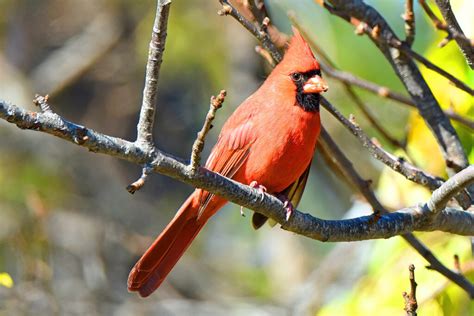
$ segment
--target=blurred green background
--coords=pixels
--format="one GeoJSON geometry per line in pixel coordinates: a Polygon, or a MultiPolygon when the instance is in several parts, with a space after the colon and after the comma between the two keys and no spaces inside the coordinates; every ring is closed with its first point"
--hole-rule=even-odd
{"type": "MultiPolygon", "coordinates": [[[[132,196],[124,188],[140,175],[140,167],[92,153],[47,135],[22,130],[0,121],[0,315],[189,315],[402,315],[404,306],[402,291],[409,291],[408,264],[415,264],[418,285],[419,315],[473,315],[474,307],[467,295],[435,272],[425,269],[426,262],[400,238],[352,243],[326,244],[301,237],[274,227],[253,231],[249,222],[251,211],[241,218],[238,206],[228,205],[212,219],[158,291],[145,301],[127,292],[126,283],[129,270],[153,239],[168,222],[192,188],[160,175],[153,175],[143,189],[132,196]]],[[[150,32],[154,17],[155,1],[107,0],[0,0],[0,98],[31,109],[34,93],[49,94],[52,108],[65,118],[107,134],[133,140],[135,136],[150,32]]],[[[207,111],[210,96],[222,89],[228,90],[228,96],[207,141],[206,156],[214,142],[221,125],[239,103],[252,93],[265,78],[269,68],[253,49],[257,43],[234,19],[218,16],[219,1],[193,1],[173,0],[165,54],[160,77],[155,136],[159,148],[180,157],[188,157],[192,143],[207,111]]],[[[292,11],[313,40],[326,51],[340,68],[403,93],[403,87],[387,62],[368,38],[354,35],[353,27],[310,1],[270,0],[266,4],[273,22],[284,32],[291,33],[287,12],[292,11]]],[[[357,90],[382,125],[399,140],[408,139],[408,154],[414,163],[439,176],[445,176],[444,165],[434,140],[417,114],[400,104],[357,90]]],[[[372,180],[378,196],[390,208],[395,209],[425,201],[430,192],[405,180],[370,157],[353,137],[323,111],[323,123],[363,176],[372,180]]],[[[371,209],[361,198],[329,169],[317,153],[300,209],[323,218],[337,218],[370,214],[371,209]]],[[[416,4],[416,38],[414,49],[473,87],[474,73],[467,66],[454,42],[439,50],[437,46],[444,34],[437,33],[416,4]]],[[[468,239],[440,233],[417,234],[448,267],[453,267],[453,254],[459,254],[463,268],[472,281],[474,267],[468,239]]],[[[423,73],[443,107],[453,106],[459,113],[472,118],[474,114],[474,100],[435,74],[422,68],[423,73]]],[[[327,97],[345,114],[353,113],[364,129],[390,151],[405,156],[404,152],[391,146],[370,125],[344,91],[341,84],[329,79],[330,89],[327,97]]],[[[383,14],[399,36],[403,37],[403,1],[367,1],[383,14]]],[[[452,0],[459,21],[468,36],[474,37],[474,2],[470,0],[452,0]]],[[[454,123],[472,163],[474,159],[472,131],[454,123]]]]}

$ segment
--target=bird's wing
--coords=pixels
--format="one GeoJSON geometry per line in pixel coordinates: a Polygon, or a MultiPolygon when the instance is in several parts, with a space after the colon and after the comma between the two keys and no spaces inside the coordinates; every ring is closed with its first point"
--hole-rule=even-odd
{"type": "MultiPolygon", "coordinates": [[[[222,132],[207,161],[205,167],[226,177],[232,178],[242,166],[245,162],[250,152],[251,145],[255,140],[255,135],[253,131],[251,120],[249,120],[231,129],[227,128],[222,132]]],[[[201,191],[200,198],[200,206],[198,214],[199,218],[214,195],[206,191],[201,191]]]]}
{"type": "MultiPolygon", "coordinates": [[[[310,171],[311,161],[308,166],[300,177],[284,190],[278,194],[285,195],[295,208],[297,207],[302,197],[307,181],[310,171]]],[[[253,213],[252,220],[252,224],[254,229],[258,229],[263,226],[268,219],[266,216],[256,212],[253,213]]],[[[272,227],[276,223],[271,223],[272,227]]]]}

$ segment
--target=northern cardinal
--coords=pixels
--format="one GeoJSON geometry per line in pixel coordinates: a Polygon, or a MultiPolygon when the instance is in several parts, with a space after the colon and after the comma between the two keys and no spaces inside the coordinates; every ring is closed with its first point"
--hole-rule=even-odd
{"type": "MultiPolygon", "coordinates": [[[[292,207],[297,205],[305,186],[310,166],[321,127],[319,109],[320,93],[327,91],[327,86],[321,77],[319,65],[309,47],[298,31],[294,29],[294,34],[283,59],[274,69],[258,90],[244,101],[227,120],[207,161],[205,167],[224,176],[275,195],[284,196],[287,216],[291,215],[292,207]]],[[[205,224],[227,201],[206,191],[197,188],[183,204],[173,219],[131,270],[128,280],[128,291],[137,291],[142,298],[148,296],[158,288],[205,224]]],[[[252,221],[255,228],[261,227],[267,218],[255,212],[252,221]]]]}

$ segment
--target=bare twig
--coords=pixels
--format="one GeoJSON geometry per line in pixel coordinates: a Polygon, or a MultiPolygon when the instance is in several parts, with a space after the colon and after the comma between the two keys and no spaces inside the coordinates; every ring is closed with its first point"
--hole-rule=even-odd
{"type": "Polygon", "coordinates": [[[461,268],[459,256],[456,253],[454,256],[454,268],[456,272],[461,274],[462,273],[462,269],[461,268]]]}
{"type": "Polygon", "coordinates": [[[409,294],[405,292],[404,291],[403,296],[405,300],[405,306],[404,310],[405,310],[408,316],[415,316],[417,315],[416,311],[418,307],[417,299],[416,298],[416,290],[417,284],[415,280],[415,274],[414,276],[415,267],[412,263],[409,267],[410,292],[409,294]]]}
{"type": "Polygon", "coordinates": [[[49,95],[42,96],[37,94],[34,99],[33,102],[36,106],[40,107],[41,111],[44,112],[52,112],[52,111],[48,103],[49,95]]]}
{"type": "Polygon", "coordinates": [[[430,200],[427,204],[430,211],[434,212],[438,212],[444,208],[448,202],[454,195],[462,190],[469,185],[474,182],[474,165],[471,165],[446,181],[443,186],[434,191],[430,200]]]}
{"type": "Polygon", "coordinates": [[[168,18],[171,2],[171,0],[158,0],[156,14],[152,33],[152,37],[149,46],[148,60],[146,68],[146,72],[145,85],[143,93],[143,97],[139,121],[137,127],[137,143],[149,149],[153,148],[153,124],[154,120],[157,95],[157,88],[159,73],[162,61],[163,51],[164,53],[167,31],[167,26],[168,18]]]}
{"type": "Polygon", "coordinates": [[[426,268],[436,271],[444,276],[463,289],[469,296],[472,300],[474,297],[474,285],[467,278],[448,268],[436,258],[432,252],[412,234],[407,234],[403,236],[408,243],[421,255],[431,264],[426,268]]]}
{"type": "Polygon", "coordinates": [[[405,43],[410,47],[411,47],[414,41],[415,37],[415,17],[413,9],[413,0],[406,0],[405,5],[405,12],[402,16],[402,17],[405,22],[405,32],[406,36],[405,39],[405,43]]]}
{"type": "Polygon", "coordinates": [[[262,47],[258,45],[255,48],[256,53],[263,57],[267,63],[272,67],[276,66],[275,65],[275,63],[270,53],[262,47]]]}
{"type": "Polygon", "coordinates": [[[256,36],[256,37],[262,44],[265,49],[269,51],[273,59],[279,62],[282,58],[282,55],[271,40],[268,34],[261,29],[261,28],[256,26],[242,16],[227,0],[220,0],[222,5],[222,9],[218,11],[218,15],[230,15],[236,19],[242,25],[249,31],[256,36]]]}
{"type": "Polygon", "coordinates": [[[128,188],[126,188],[129,193],[133,194],[144,186],[149,174],[153,171],[149,165],[146,165],[142,170],[142,174],[140,178],[131,184],[126,187],[128,188]]]}
{"type": "Polygon", "coordinates": [[[197,137],[193,144],[192,149],[191,157],[189,166],[192,173],[196,172],[196,171],[200,165],[201,153],[204,147],[205,138],[208,132],[212,126],[212,121],[214,120],[216,112],[222,105],[225,99],[226,94],[226,90],[221,90],[218,97],[212,96],[210,102],[210,107],[205,119],[202,129],[197,133],[197,137]]]}
{"type": "Polygon", "coordinates": [[[406,54],[416,60],[422,64],[427,68],[438,73],[443,76],[460,89],[471,95],[474,95],[474,90],[450,73],[446,71],[440,67],[434,64],[424,57],[418,53],[412,50],[407,48],[402,42],[398,47],[406,54]]]}
{"type": "Polygon", "coordinates": [[[447,27],[446,30],[450,37],[454,38],[459,47],[461,51],[465,57],[469,66],[474,70],[474,43],[464,35],[463,31],[459,25],[451,7],[449,0],[436,0],[437,5],[446,22],[447,27]]]}

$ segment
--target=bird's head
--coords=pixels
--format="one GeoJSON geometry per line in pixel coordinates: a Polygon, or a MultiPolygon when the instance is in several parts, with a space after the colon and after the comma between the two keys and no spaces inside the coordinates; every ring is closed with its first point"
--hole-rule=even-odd
{"type": "Polygon", "coordinates": [[[314,112],[319,111],[320,94],[328,90],[328,86],[322,78],[319,64],[315,58],[309,46],[296,28],[293,28],[294,37],[292,37],[287,50],[283,59],[277,66],[274,71],[279,77],[283,76],[284,87],[295,94],[297,105],[301,106],[306,111],[314,112]]]}

